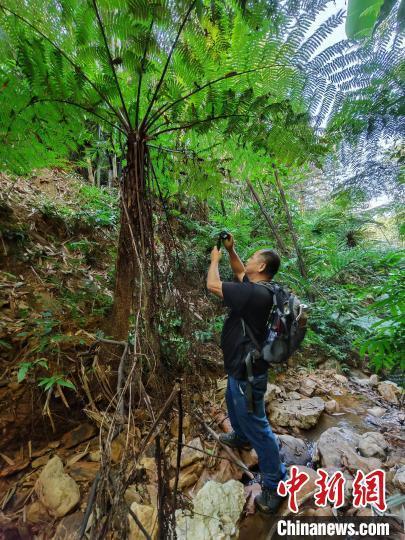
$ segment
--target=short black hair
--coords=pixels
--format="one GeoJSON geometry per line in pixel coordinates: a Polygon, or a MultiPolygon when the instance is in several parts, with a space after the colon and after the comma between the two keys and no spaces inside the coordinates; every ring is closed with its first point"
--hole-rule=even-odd
{"type": "Polygon", "coordinates": [[[266,265],[264,271],[265,274],[272,277],[278,272],[281,262],[279,255],[274,250],[270,249],[264,249],[260,251],[260,255],[263,259],[266,265]]]}

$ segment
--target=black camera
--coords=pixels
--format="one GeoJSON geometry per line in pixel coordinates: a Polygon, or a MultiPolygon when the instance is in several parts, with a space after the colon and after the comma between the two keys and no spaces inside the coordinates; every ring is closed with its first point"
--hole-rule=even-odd
{"type": "Polygon", "coordinates": [[[222,240],[223,241],[227,239],[230,238],[230,233],[229,233],[226,231],[221,231],[218,237],[217,243],[217,247],[218,251],[221,247],[222,240]]]}

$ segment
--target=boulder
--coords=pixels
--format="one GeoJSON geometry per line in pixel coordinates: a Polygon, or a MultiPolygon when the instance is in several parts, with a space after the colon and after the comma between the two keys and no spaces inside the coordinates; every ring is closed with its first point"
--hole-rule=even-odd
{"type": "Polygon", "coordinates": [[[365,457],[378,457],[385,460],[386,455],[386,451],[389,446],[382,434],[378,432],[367,432],[362,434],[359,440],[358,447],[360,454],[365,457]]]}
{"type": "Polygon", "coordinates": [[[360,385],[365,387],[370,385],[370,379],[368,378],[359,379],[361,378],[355,378],[353,377],[352,381],[360,385]]]}
{"type": "Polygon", "coordinates": [[[370,385],[373,386],[377,386],[379,381],[379,379],[377,375],[376,374],[372,374],[369,379],[370,385]]]}
{"type": "Polygon", "coordinates": [[[83,442],[93,437],[97,432],[96,428],[93,424],[85,423],[78,426],[78,427],[67,433],[62,437],[62,443],[66,448],[70,448],[74,447],[83,442]]]}
{"type": "Polygon", "coordinates": [[[142,503],[142,498],[139,487],[136,485],[130,485],[126,490],[124,496],[126,502],[130,507],[133,502],[142,503]]]}
{"type": "Polygon", "coordinates": [[[339,410],[339,407],[337,401],[333,399],[332,399],[325,402],[325,412],[331,414],[339,410]]]}
{"type": "MultiPolygon", "coordinates": [[[[155,507],[139,504],[137,502],[133,502],[130,507],[132,512],[134,513],[149,535],[152,540],[156,540],[158,535],[157,511],[155,507]]],[[[128,515],[129,522],[130,532],[129,530],[128,540],[144,540],[145,536],[131,515],[128,515]]]]}
{"type": "Polygon", "coordinates": [[[378,384],[377,389],[380,395],[387,401],[394,404],[398,404],[398,396],[401,392],[400,388],[394,382],[388,381],[383,381],[378,384]]]}
{"type": "MultiPolygon", "coordinates": [[[[304,472],[308,474],[309,476],[308,480],[304,483],[298,492],[296,497],[298,508],[298,510],[306,499],[313,493],[318,489],[315,483],[318,477],[317,473],[315,470],[308,467],[299,465],[298,468],[298,474],[304,472]]],[[[290,514],[288,507],[288,496],[282,503],[277,511],[277,516],[281,516],[290,514]]],[[[289,478],[290,476],[290,470],[289,472],[289,478]]]]}
{"type": "MultiPolygon", "coordinates": [[[[195,462],[187,467],[183,468],[180,472],[178,484],[178,488],[181,490],[191,486],[197,482],[200,476],[200,474],[203,468],[203,463],[199,462],[195,462]]],[[[174,477],[170,482],[170,487],[173,489],[175,481],[174,477]]]]}
{"type": "Polygon", "coordinates": [[[396,472],[394,476],[393,481],[394,486],[398,488],[403,492],[405,493],[405,466],[401,466],[396,472]]]}
{"type": "Polygon", "coordinates": [[[311,397],[314,393],[317,385],[316,381],[310,378],[306,378],[301,381],[301,384],[299,390],[300,393],[308,397],[311,397]]]}
{"type": "Polygon", "coordinates": [[[314,397],[297,400],[289,400],[282,402],[277,401],[272,403],[269,411],[270,421],[274,424],[281,426],[292,427],[296,427],[304,429],[309,429],[314,426],[315,426],[325,406],[325,402],[320,397],[314,397]]]}
{"type": "Polygon", "coordinates": [[[311,459],[310,453],[308,448],[304,441],[298,438],[294,437],[290,435],[280,435],[278,436],[280,443],[280,453],[282,461],[286,464],[287,467],[294,464],[297,465],[306,465],[311,459]]]}
{"type": "Polygon", "coordinates": [[[35,485],[35,490],[42,504],[47,508],[49,513],[55,517],[63,517],[78,504],[80,497],[80,491],[78,486],[74,479],[64,472],[62,460],[57,456],[54,456],[47,464],[42,471],[35,485]]]}
{"type": "Polygon", "coordinates": [[[52,540],[79,540],[79,534],[84,515],[82,512],[76,512],[72,514],[63,518],[59,523],[52,540]]]}
{"type": "Polygon", "coordinates": [[[302,398],[302,395],[296,391],[291,391],[286,394],[286,398],[290,400],[297,400],[302,398]]]}
{"type": "Polygon", "coordinates": [[[193,501],[194,509],[194,516],[192,511],[182,510],[176,510],[176,532],[178,540],[188,540],[192,539],[211,540],[230,540],[237,537],[238,531],[237,524],[245,503],[244,485],[235,480],[230,480],[223,484],[213,481],[208,481],[199,491],[193,501]]]}
{"type": "Polygon", "coordinates": [[[249,450],[241,450],[239,451],[243,462],[249,468],[253,467],[258,464],[258,457],[256,451],[253,449],[249,450]]]}
{"type": "Polygon", "coordinates": [[[381,468],[381,461],[373,457],[367,458],[361,456],[357,454],[354,448],[358,446],[359,438],[355,433],[345,428],[332,427],[322,433],[317,443],[317,454],[316,459],[321,462],[322,467],[327,468],[334,468],[341,469],[342,465],[350,467],[350,469],[355,470],[359,469],[366,473],[370,472],[375,469],[381,468]]]}
{"type": "Polygon", "coordinates": [[[376,417],[380,417],[384,415],[386,411],[387,410],[381,407],[375,407],[367,409],[367,413],[371,415],[376,417]]]}
{"type": "Polygon", "coordinates": [[[101,460],[101,451],[98,449],[94,450],[89,453],[89,457],[90,461],[95,462],[100,462],[101,460]]]}
{"type": "MultiPolygon", "coordinates": [[[[186,443],[189,445],[182,448],[181,457],[180,467],[184,468],[198,461],[202,460],[204,456],[203,449],[200,437],[198,437],[186,443]]],[[[171,463],[172,467],[176,467],[177,451],[173,453],[171,463]]]]}
{"type": "Polygon", "coordinates": [[[29,523],[38,524],[44,523],[52,519],[48,512],[46,507],[39,501],[35,501],[29,505],[26,510],[26,518],[29,523]]]}
{"type": "MultiPolygon", "coordinates": [[[[191,419],[189,415],[187,414],[186,413],[183,417],[182,432],[185,437],[187,437],[190,431],[191,423],[191,419]]],[[[177,415],[171,423],[170,428],[170,430],[171,436],[177,440],[178,434],[179,419],[177,415]]],[[[226,384],[226,380],[225,378],[225,382],[226,384]]]]}
{"type": "Polygon", "coordinates": [[[267,389],[265,394],[264,397],[265,404],[267,404],[282,396],[283,395],[283,391],[280,387],[276,385],[271,383],[267,383],[267,389]]]}
{"type": "Polygon", "coordinates": [[[111,459],[113,463],[120,463],[126,449],[127,441],[127,437],[126,433],[122,432],[115,437],[111,444],[111,459]]]}
{"type": "Polygon", "coordinates": [[[334,377],[339,383],[343,384],[347,384],[348,380],[349,379],[345,376],[341,374],[335,374],[334,377]]]}
{"type": "Polygon", "coordinates": [[[71,465],[67,468],[69,475],[77,482],[93,481],[97,474],[100,468],[100,464],[96,462],[86,461],[81,460],[71,465]]]}

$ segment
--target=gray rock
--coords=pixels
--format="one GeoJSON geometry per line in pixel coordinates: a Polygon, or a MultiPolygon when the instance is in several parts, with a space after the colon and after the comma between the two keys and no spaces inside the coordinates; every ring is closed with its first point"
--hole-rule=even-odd
{"type": "Polygon", "coordinates": [[[358,447],[360,454],[365,457],[378,457],[385,460],[386,455],[386,451],[389,446],[382,434],[378,432],[367,432],[362,434],[359,440],[358,447]]]}
{"type": "Polygon", "coordinates": [[[289,400],[282,402],[276,401],[272,403],[269,412],[270,421],[275,424],[281,426],[296,427],[304,429],[309,429],[314,426],[315,426],[325,406],[325,402],[320,397],[313,397],[296,400],[289,400]]]}
{"type": "Polygon", "coordinates": [[[348,380],[349,379],[345,376],[341,374],[335,374],[334,377],[339,383],[343,384],[347,384],[348,380]]]}
{"type": "Polygon", "coordinates": [[[376,386],[378,384],[379,380],[378,376],[376,374],[372,374],[369,379],[371,387],[372,386],[376,386]]]}
{"type": "Polygon", "coordinates": [[[82,512],[76,512],[72,514],[63,518],[59,523],[56,530],[54,535],[53,540],[79,540],[79,533],[83,519],[84,515],[82,512]]]}
{"type": "Polygon", "coordinates": [[[336,412],[338,409],[338,404],[336,400],[332,399],[326,402],[325,403],[325,411],[330,414],[336,412]]]}
{"type": "Polygon", "coordinates": [[[267,389],[264,398],[265,404],[267,404],[282,396],[283,394],[283,390],[277,385],[270,383],[267,384],[267,389]]]}
{"type": "Polygon", "coordinates": [[[370,379],[368,378],[361,379],[359,378],[353,378],[353,381],[358,384],[362,386],[366,386],[370,385],[370,379]]]}
{"type": "Polygon", "coordinates": [[[298,438],[294,437],[290,435],[279,435],[278,438],[280,442],[280,455],[282,460],[288,468],[291,465],[306,465],[311,459],[310,453],[308,448],[305,442],[298,438]]]}
{"type": "Polygon", "coordinates": [[[374,408],[367,409],[367,413],[373,416],[378,417],[382,417],[385,413],[386,411],[387,410],[381,407],[372,407],[374,408]]]}
{"type": "Polygon", "coordinates": [[[299,393],[295,391],[291,391],[286,394],[287,399],[291,400],[293,399],[297,400],[302,398],[302,395],[299,393]]]}
{"type": "Polygon", "coordinates": [[[403,492],[405,493],[405,465],[403,466],[402,466],[397,470],[393,479],[393,484],[403,492]]]}
{"type": "Polygon", "coordinates": [[[308,397],[311,397],[314,393],[315,389],[317,385],[316,381],[310,378],[306,378],[301,381],[301,384],[299,390],[300,393],[308,397]]]}
{"type": "Polygon", "coordinates": [[[48,510],[51,515],[57,517],[63,517],[78,504],[80,497],[80,492],[79,487],[73,478],[64,472],[62,460],[57,456],[54,456],[47,464],[42,471],[35,485],[35,490],[41,502],[48,510]]]}
{"type": "Polygon", "coordinates": [[[365,458],[356,453],[354,449],[359,443],[359,436],[348,429],[335,427],[332,427],[323,432],[317,443],[317,457],[323,467],[335,467],[339,469],[344,465],[348,465],[355,470],[359,469],[367,473],[382,466],[381,461],[373,457],[365,458]]]}

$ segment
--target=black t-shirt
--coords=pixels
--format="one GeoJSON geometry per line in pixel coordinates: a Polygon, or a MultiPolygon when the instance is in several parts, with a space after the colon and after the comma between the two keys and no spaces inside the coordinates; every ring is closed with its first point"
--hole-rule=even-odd
{"type": "MultiPolygon", "coordinates": [[[[248,335],[244,336],[241,316],[245,320],[258,342],[264,341],[266,324],[273,301],[272,294],[264,287],[250,281],[245,274],[242,282],[222,282],[223,304],[230,308],[230,312],[225,320],[221,336],[221,346],[224,356],[225,371],[236,379],[246,379],[246,370],[244,362],[247,352],[254,347],[248,335]]],[[[268,365],[263,361],[255,361],[254,373],[258,374],[266,371],[268,365]]]]}

